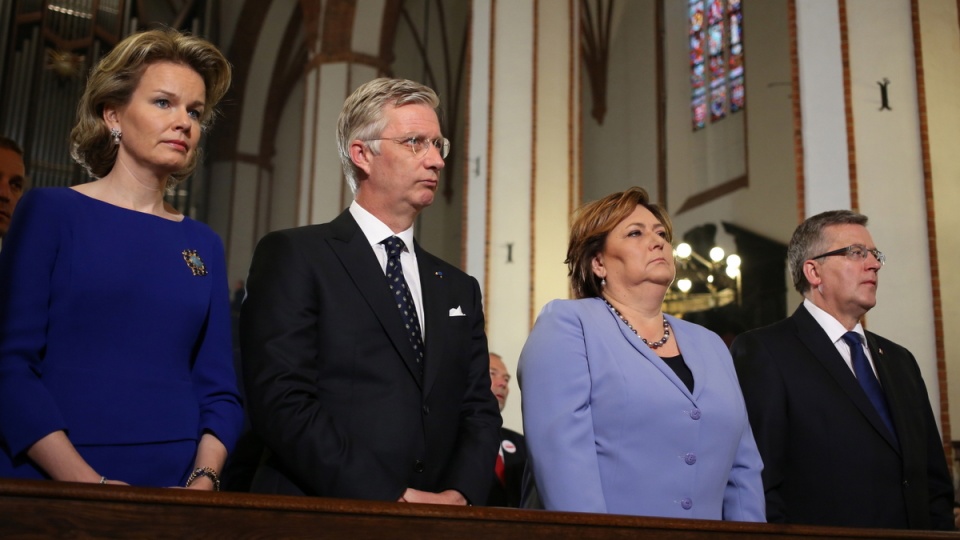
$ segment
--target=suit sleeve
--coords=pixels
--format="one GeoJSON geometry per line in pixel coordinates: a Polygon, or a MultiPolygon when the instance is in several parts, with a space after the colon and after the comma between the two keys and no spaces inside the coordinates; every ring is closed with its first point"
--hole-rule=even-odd
{"type": "Polygon", "coordinates": [[[447,489],[457,489],[471,504],[483,504],[487,499],[491,485],[498,446],[500,429],[502,421],[496,399],[492,392],[489,374],[489,358],[479,284],[471,277],[474,310],[468,315],[471,319],[471,335],[469,348],[468,387],[460,408],[460,419],[455,454],[442,485],[447,489]]]}
{"type": "Polygon", "coordinates": [[[522,410],[528,454],[528,464],[532,466],[538,494],[547,510],[607,513],[607,507],[602,489],[591,408],[591,391],[590,360],[587,356],[582,322],[576,314],[562,308],[563,304],[550,302],[540,315],[521,353],[518,371],[522,397],[522,410]]]}
{"type": "Polygon", "coordinates": [[[211,250],[217,254],[211,268],[213,280],[206,321],[202,331],[192,371],[192,378],[200,409],[200,421],[198,439],[207,431],[215,435],[230,452],[235,447],[243,422],[243,417],[233,360],[231,319],[229,303],[229,288],[226,275],[224,248],[219,238],[214,235],[211,250]]]}
{"type": "Polygon", "coordinates": [[[41,192],[28,192],[20,202],[14,216],[0,256],[0,434],[12,457],[21,454],[41,438],[53,432],[67,429],[58,405],[40,379],[43,368],[43,353],[47,345],[46,335],[50,313],[49,308],[55,268],[64,246],[64,239],[68,234],[60,211],[52,206],[53,198],[41,198],[41,192]]]}
{"type": "Polygon", "coordinates": [[[242,372],[248,403],[248,411],[253,428],[282,463],[286,473],[306,491],[313,494],[335,493],[342,497],[366,499],[397,500],[406,487],[369,449],[359,445],[339,429],[329,411],[324,409],[318,394],[320,352],[317,346],[319,291],[303,253],[317,249],[298,246],[286,233],[271,233],[262,239],[254,253],[240,316],[242,372]]]}
{"type": "Polygon", "coordinates": [[[927,489],[931,528],[935,530],[955,530],[953,511],[954,492],[952,478],[948,469],[940,434],[929,399],[919,366],[911,353],[903,348],[913,372],[912,380],[917,381],[913,394],[920,397],[923,406],[917,408],[922,409],[925,438],[927,489]]]}
{"type": "Polygon", "coordinates": [[[768,522],[786,523],[788,511],[785,506],[780,492],[783,480],[783,469],[786,458],[789,428],[784,380],[768,348],[748,332],[740,336],[733,342],[731,350],[756,443],[763,461],[762,475],[766,504],[766,518],[768,522]]]}
{"type": "Polygon", "coordinates": [[[927,415],[927,431],[928,435],[927,444],[927,481],[929,497],[930,521],[933,529],[951,531],[956,530],[953,511],[954,501],[954,492],[951,475],[948,469],[942,444],[936,424],[931,411],[927,415]]]}

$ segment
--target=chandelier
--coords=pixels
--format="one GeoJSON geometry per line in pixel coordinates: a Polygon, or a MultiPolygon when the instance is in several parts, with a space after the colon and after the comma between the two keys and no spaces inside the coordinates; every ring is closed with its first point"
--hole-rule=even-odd
{"type": "Polygon", "coordinates": [[[663,311],[672,315],[680,317],[687,313],[699,312],[728,305],[735,302],[739,305],[741,301],[741,275],[740,271],[741,259],[737,254],[726,254],[721,247],[712,247],[706,257],[698,253],[685,241],[675,247],[674,252],[677,272],[675,281],[668,290],[663,303],[663,311]]]}

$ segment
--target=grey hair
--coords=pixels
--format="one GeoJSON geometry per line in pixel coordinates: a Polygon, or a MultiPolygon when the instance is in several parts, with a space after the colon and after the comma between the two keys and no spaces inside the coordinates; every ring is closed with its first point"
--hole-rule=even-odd
{"type": "MultiPolygon", "coordinates": [[[[337,143],[343,172],[354,194],[357,190],[357,181],[360,170],[350,157],[349,148],[352,141],[374,139],[380,136],[386,125],[384,110],[387,105],[398,107],[411,104],[427,105],[436,111],[439,117],[440,99],[432,89],[419,83],[404,79],[377,78],[361,85],[345,101],[337,122],[337,143]]],[[[372,141],[367,145],[374,154],[379,154],[379,141],[372,141]]]]}
{"type": "Polygon", "coordinates": [[[800,294],[805,294],[811,286],[804,276],[803,267],[804,262],[823,251],[825,242],[823,235],[823,230],[830,226],[850,224],[866,226],[868,220],[867,216],[848,210],[833,210],[818,214],[807,219],[796,228],[788,245],[787,255],[794,287],[800,294]]]}

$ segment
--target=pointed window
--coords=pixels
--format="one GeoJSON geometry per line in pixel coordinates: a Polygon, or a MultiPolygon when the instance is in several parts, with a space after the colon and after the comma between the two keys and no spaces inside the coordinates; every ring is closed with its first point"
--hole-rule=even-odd
{"type": "Polygon", "coordinates": [[[688,18],[690,54],[692,127],[695,131],[704,128],[708,122],[716,122],[743,109],[745,104],[743,53],[743,26],[741,0],[688,0],[688,18]]]}

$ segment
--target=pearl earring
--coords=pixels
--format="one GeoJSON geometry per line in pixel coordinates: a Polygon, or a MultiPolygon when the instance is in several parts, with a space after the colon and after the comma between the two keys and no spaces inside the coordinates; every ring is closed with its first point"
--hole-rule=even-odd
{"type": "Polygon", "coordinates": [[[110,134],[113,140],[114,145],[119,145],[121,140],[122,134],[121,130],[117,128],[113,128],[110,130],[110,134]]]}

